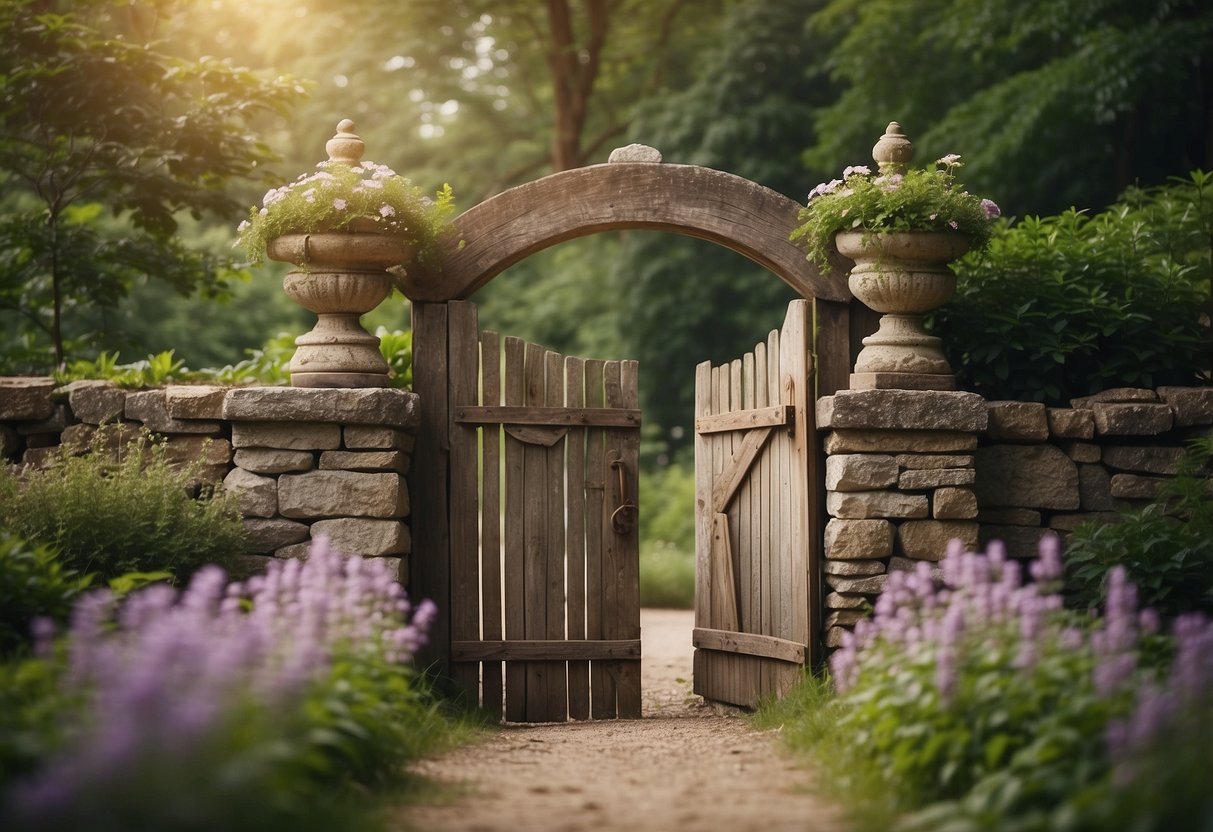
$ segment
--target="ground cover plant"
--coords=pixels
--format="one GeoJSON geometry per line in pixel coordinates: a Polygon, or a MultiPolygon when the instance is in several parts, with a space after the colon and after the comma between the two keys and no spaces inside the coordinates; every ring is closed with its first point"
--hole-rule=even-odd
{"type": "Polygon", "coordinates": [[[162,584],[143,589],[119,603],[109,591],[91,592],[76,602],[68,632],[55,642],[43,631],[38,658],[0,667],[0,702],[16,706],[2,718],[40,736],[24,744],[38,753],[0,755],[0,817],[6,829],[128,830],[133,829],[228,830],[373,828],[375,819],[357,807],[369,803],[365,789],[398,780],[403,762],[451,736],[451,726],[421,691],[409,661],[424,639],[435,608],[428,602],[413,606],[382,561],[339,556],[318,540],[307,560],[272,561],[264,575],[231,584],[216,566],[197,572],[184,592],[162,584]],[[34,694],[47,695],[60,709],[49,723],[34,694]]]}
{"type": "Polygon", "coordinates": [[[1093,617],[1064,608],[1060,592],[1062,565],[1056,540],[1048,540],[1030,570],[1032,580],[994,544],[986,555],[951,549],[943,562],[942,587],[924,562],[914,573],[892,572],[872,618],[861,623],[831,661],[832,680],[810,681],[795,697],[762,713],[761,723],[780,726],[792,746],[813,757],[820,772],[851,808],[859,829],[953,830],[1140,829],[1208,828],[1213,819],[1213,799],[1206,787],[1213,751],[1213,623],[1201,615],[1180,616],[1169,634],[1161,634],[1158,614],[1137,607],[1136,590],[1119,568],[1111,571],[1103,616],[1093,617]]]}
{"type": "Polygon", "coordinates": [[[1113,205],[1096,215],[1073,209],[1056,216],[1025,218],[998,231],[985,255],[971,255],[953,264],[958,278],[956,297],[927,321],[939,337],[963,387],[995,400],[1041,401],[1060,406],[1071,398],[1111,388],[1190,384],[1209,373],[1213,339],[1207,317],[1213,310],[1210,280],[1213,275],[1213,174],[1195,171],[1188,178],[1150,189],[1131,188],[1113,205]]]}
{"type": "Polygon", "coordinates": [[[102,428],[92,453],[77,455],[72,447],[62,447],[54,465],[44,469],[0,468],[0,524],[32,542],[53,548],[63,568],[97,575],[98,581],[108,581],[128,573],[168,572],[182,579],[206,564],[226,564],[243,552],[244,528],[235,500],[206,484],[196,499],[201,461],[176,466],[170,458],[166,444],[153,442],[147,434],[131,438],[113,428],[102,428]],[[106,433],[113,452],[104,451],[106,433]]]}

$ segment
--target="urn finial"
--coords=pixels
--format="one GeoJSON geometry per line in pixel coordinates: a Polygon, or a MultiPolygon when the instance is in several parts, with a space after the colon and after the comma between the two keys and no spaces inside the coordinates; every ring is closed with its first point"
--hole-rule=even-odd
{"type": "Polygon", "coordinates": [[[900,124],[895,121],[889,123],[884,133],[872,149],[872,156],[882,172],[891,173],[904,173],[907,165],[913,157],[913,146],[911,141],[903,132],[900,124]]]}
{"type": "Polygon", "coordinates": [[[331,162],[355,166],[359,164],[365,150],[365,145],[362,139],[354,133],[355,123],[349,119],[343,119],[338,123],[336,134],[326,143],[325,148],[331,162]]]}

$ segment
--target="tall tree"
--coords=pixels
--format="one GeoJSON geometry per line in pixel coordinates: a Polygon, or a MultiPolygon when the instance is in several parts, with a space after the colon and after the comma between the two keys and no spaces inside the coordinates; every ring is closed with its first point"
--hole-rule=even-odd
{"type": "Polygon", "coordinates": [[[54,364],[63,364],[75,333],[66,320],[80,306],[114,307],[141,275],[163,279],[183,292],[212,289],[221,281],[224,262],[186,247],[176,236],[176,213],[232,215],[239,207],[224,189],[231,179],[253,175],[273,154],[250,129],[251,121],[262,113],[282,110],[303,91],[297,82],[284,78],[268,80],[215,59],[187,61],[162,51],[152,39],[167,2],[137,2],[122,6],[102,1],[4,0],[0,4],[0,28],[8,34],[0,44],[0,181],[3,185],[4,218],[0,225],[0,306],[13,316],[11,327],[36,349],[41,336],[49,342],[54,364]]]}

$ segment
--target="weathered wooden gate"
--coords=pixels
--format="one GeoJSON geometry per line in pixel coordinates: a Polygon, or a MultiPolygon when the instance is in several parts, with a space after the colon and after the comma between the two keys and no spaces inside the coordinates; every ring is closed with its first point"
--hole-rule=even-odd
{"type": "Polygon", "coordinates": [[[817,468],[810,355],[811,322],[809,302],[800,299],[790,303],[783,326],[739,360],[716,367],[705,361],[696,371],[696,590],[694,691],[708,699],[752,707],[760,698],[782,694],[799,679],[806,663],[815,662],[819,639],[818,526],[817,468]]]}
{"type": "Polygon", "coordinates": [[[518,339],[478,330],[476,307],[464,301],[447,304],[450,351],[449,437],[450,441],[451,672],[469,701],[501,716],[512,722],[540,722],[641,716],[638,569],[638,469],[640,417],[636,361],[587,360],[564,356],[518,339]]]}

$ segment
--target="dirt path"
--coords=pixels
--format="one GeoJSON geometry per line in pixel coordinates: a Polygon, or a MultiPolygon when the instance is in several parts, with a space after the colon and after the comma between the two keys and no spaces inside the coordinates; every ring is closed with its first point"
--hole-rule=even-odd
{"type": "Polygon", "coordinates": [[[409,807],[398,819],[396,829],[443,832],[496,832],[500,830],[626,830],[630,832],[677,830],[713,831],[842,830],[841,813],[804,789],[810,775],[792,767],[779,751],[775,734],[753,732],[738,714],[712,708],[690,693],[692,612],[647,610],[642,611],[644,719],[505,728],[487,741],[417,765],[415,770],[438,782],[453,785],[459,793],[435,804],[409,807]]]}

